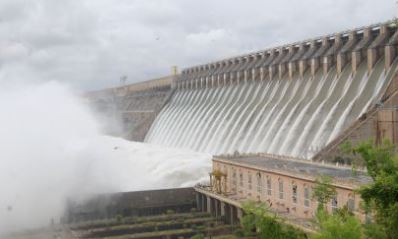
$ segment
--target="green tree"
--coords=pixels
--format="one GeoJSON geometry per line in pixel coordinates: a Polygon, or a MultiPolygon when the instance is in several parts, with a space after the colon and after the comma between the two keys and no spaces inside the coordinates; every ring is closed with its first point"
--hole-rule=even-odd
{"type": "Polygon", "coordinates": [[[253,202],[252,201],[244,203],[243,208],[246,214],[241,221],[245,235],[246,236],[257,236],[257,238],[272,239],[302,239],[307,238],[306,234],[300,230],[288,225],[280,218],[275,214],[270,212],[269,208],[266,204],[253,202]]]}
{"type": "Polygon", "coordinates": [[[362,227],[360,221],[349,211],[347,207],[339,209],[331,214],[328,213],[326,209],[326,205],[337,193],[335,188],[332,184],[332,178],[325,176],[323,176],[315,180],[315,185],[313,191],[313,198],[318,201],[318,206],[315,219],[319,232],[313,235],[311,239],[361,239],[363,234],[362,231],[362,227]]]}
{"type": "Polygon", "coordinates": [[[387,235],[387,233],[384,226],[381,225],[376,223],[371,223],[363,225],[364,229],[364,234],[365,234],[367,239],[384,239],[388,238],[387,235]]]}
{"type": "Polygon", "coordinates": [[[204,239],[205,238],[203,234],[197,234],[193,236],[189,239],[204,239]]]}
{"type": "Polygon", "coordinates": [[[395,151],[395,146],[388,141],[384,141],[383,144],[375,146],[372,141],[361,143],[361,144],[354,148],[352,153],[360,155],[366,166],[368,175],[372,178],[372,183],[362,187],[358,190],[364,202],[366,211],[374,216],[375,222],[374,224],[367,225],[365,231],[368,238],[387,238],[389,239],[398,238],[398,157],[395,151]]]}
{"type": "Polygon", "coordinates": [[[312,236],[312,239],[361,239],[363,234],[362,231],[362,227],[360,221],[350,213],[349,214],[347,209],[342,209],[345,211],[339,210],[333,214],[329,214],[326,210],[319,210],[317,213],[317,218],[319,229],[319,233],[312,236]]]}
{"type": "Polygon", "coordinates": [[[321,176],[315,180],[315,185],[313,191],[313,198],[317,200],[318,204],[318,208],[317,211],[324,210],[327,203],[337,194],[335,188],[332,184],[332,178],[327,176],[321,176]]]}

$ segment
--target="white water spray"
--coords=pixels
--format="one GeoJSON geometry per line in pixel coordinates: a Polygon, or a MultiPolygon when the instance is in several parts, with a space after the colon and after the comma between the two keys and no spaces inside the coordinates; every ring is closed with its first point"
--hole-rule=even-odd
{"type": "MultiPolygon", "coordinates": [[[[280,79],[266,80],[262,83],[257,79],[249,83],[234,84],[217,88],[201,89],[189,89],[190,101],[177,101],[187,90],[177,91],[174,98],[160,115],[158,120],[153,124],[145,142],[153,143],[215,154],[232,153],[236,151],[243,153],[256,153],[260,152],[304,158],[310,158],[329,142],[334,139],[360,116],[360,112],[365,112],[381,93],[385,85],[391,80],[391,75],[381,74],[384,59],[380,59],[373,71],[378,74],[373,74],[361,81],[367,68],[366,60],[361,62],[356,73],[352,71],[351,65],[347,63],[342,74],[337,74],[336,68],[332,68],[325,77],[320,69],[314,77],[310,77],[308,72],[303,79],[297,73],[291,80],[286,75],[280,79]],[[263,98],[259,89],[270,92],[263,98]],[[220,92],[229,91],[224,100],[220,92]],[[262,89],[264,83],[270,85],[270,89],[262,89]],[[318,88],[320,84],[325,85],[325,89],[318,88]]],[[[397,67],[394,63],[391,67],[395,71],[397,67]]]]}
{"type": "Polygon", "coordinates": [[[198,182],[205,180],[210,167],[210,155],[134,142],[130,142],[117,138],[103,136],[100,132],[98,123],[82,102],[81,98],[74,95],[64,86],[57,83],[48,83],[43,85],[12,87],[2,87],[0,94],[0,149],[1,155],[0,190],[0,234],[4,232],[47,225],[53,217],[56,221],[63,212],[64,201],[68,198],[79,197],[92,194],[109,192],[191,186],[198,182]]]}

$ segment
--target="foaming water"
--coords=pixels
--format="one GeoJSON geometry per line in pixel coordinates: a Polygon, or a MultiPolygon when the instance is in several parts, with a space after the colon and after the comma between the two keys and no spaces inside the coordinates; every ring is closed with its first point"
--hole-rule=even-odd
{"type": "Polygon", "coordinates": [[[367,61],[362,61],[354,73],[351,64],[347,64],[341,74],[337,74],[336,67],[332,67],[326,75],[321,68],[313,77],[308,70],[303,77],[296,73],[291,80],[286,74],[279,79],[265,80],[251,79],[247,82],[243,81],[237,84],[207,88],[177,90],[170,102],[162,111],[151,127],[145,141],[151,143],[181,148],[187,148],[200,152],[205,152],[213,154],[230,154],[236,151],[243,153],[263,153],[283,155],[307,159],[311,158],[352,124],[365,112],[380,99],[381,94],[392,78],[391,72],[397,72],[397,61],[388,70],[384,70],[384,61],[382,57],[371,71],[367,71],[367,61]]]}
{"type": "Polygon", "coordinates": [[[92,194],[109,192],[191,186],[198,182],[204,181],[210,168],[210,155],[198,153],[187,150],[176,149],[129,141],[102,135],[99,125],[80,97],[76,96],[64,86],[57,83],[48,83],[37,86],[3,87],[0,91],[0,150],[1,154],[0,181],[0,234],[4,232],[47,225],[52,218],[57,219],[63,212],[65,200],[69,198],[84,197],[92,194]]]}

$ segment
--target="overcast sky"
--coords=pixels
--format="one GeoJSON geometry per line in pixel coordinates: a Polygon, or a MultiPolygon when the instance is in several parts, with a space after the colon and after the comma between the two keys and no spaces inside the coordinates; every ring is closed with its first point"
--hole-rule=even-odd
{"type": "Polygon", "coordinates": [[[81,90],[89,90],[118,85],[120,76],[127,75],[129,83],[160,77],[169,74],[171,65],[176,65],[181,68],[254,51],[281,44],[313,37],[353,27],[357,27],[391,19],[397,14],[396,0],[229,0],[0,0],[0,83],[13,83],[26,81],[39,82],[54,80],[61,81],[81,90]]]}

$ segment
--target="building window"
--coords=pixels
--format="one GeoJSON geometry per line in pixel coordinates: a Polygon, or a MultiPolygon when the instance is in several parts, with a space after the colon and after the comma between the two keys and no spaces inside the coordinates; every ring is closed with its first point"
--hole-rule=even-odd
{"type": "Polygon", "coordinates": [[[239,175],[239,180],[240,182],[239,183],[240,187],[243,187],[244,184],[243,179],[243,175],[241,172],[239,175]]]}
{"type": "Polygon", "coordinates": [[[259,171],[257,174],[257,192],[261,194],[263,185],[262,186],[262,181],[261,174],[259,171]]]}
{"type": "Polygon", "coordinates": [[[351,212],[353,212],[355,209],[355,201],[354,197],[350,197],[347,202],[347,209],[351,212]]]}
{"type": "Polygon", "coordinates": [[[332,211],[335,212],[338,208],[338,203],[337,196],[335,196],[334,198],[333,196],[331,203],[332,211]]]}
{"type": "Polygon", "coordinates": [[[271,177],[268,176],[267,179],[267,192],[268,196],[271,196],[272,194],[272,188],[271,177]]]}
{"type": "Polygon", "coordinates": [[[293,203],[297,203],[297,185],[293,184],[292,187],[292,199],[293,203]]]}
{"type": "Polygon", "coordinates": [[[310,205],[310,191],[308,187],[305,187],[304,190],[304,206],[309,207],[310,205]]]}
{"type": "Polygon", "coordinates": [[[232,190],[235,191],[236,191],[237,185],[237,174],[236,169],[232,169],[232,190]]]}
{"type": "Polygon", "coordinates": [[[251,190],[252,188],[252,177],[251,173],[248,173],[248,189],[251,190]]]}
{"type": "Polygon", "coordinates": [[[365,223],[367,224],[371,224],[373,221],[372,215],[368,212],[365,214],[365,223]]]}
{"type": "Polygon", "coordinates": [[[283,182],[283,180],[279,179],[279,199],[283,199],[284,197],[283,182]]]}

